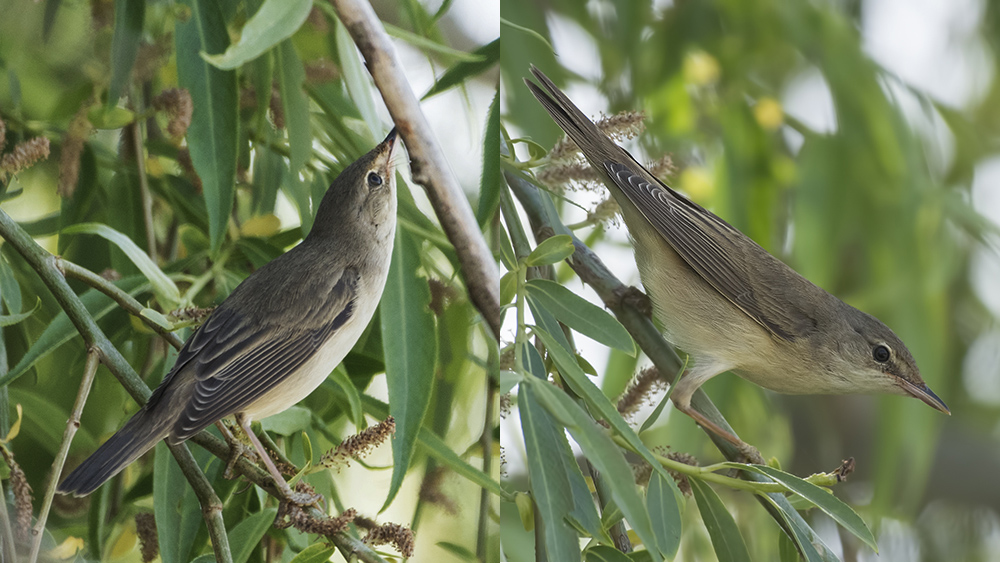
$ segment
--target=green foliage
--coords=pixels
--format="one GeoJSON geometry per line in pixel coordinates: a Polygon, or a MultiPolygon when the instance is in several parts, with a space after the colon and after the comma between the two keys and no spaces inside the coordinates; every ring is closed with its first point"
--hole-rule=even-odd
{"type": "MultiPolygon", "coordinates": [[[[331,181],[344,167],[369,150],[389,129],[377,110],[380,95],[353,41],[329,4],[269,0],[83,3],[48,2],[35,6],[0,0],[0,115],[6,135],[2,156],[27,139],[47,136],[54,156],[1,182],[2,209],[59,258],[100,274],[139,303],[133,315],[102,292],[66,275],[89,314],[150,387],[156,387],[177,356],[150,327],[176,331],[183,340],[201,319],[185,317],[189,309],[216,306],[249,274],[302,240],[331,181]],[[170,96],[176,88],[190,96],[190,115],[170,96]]],[[[397,176],[399,217],[391,272],[380,311],[341,366],[301,404],[261,423],[275,437],[277,454],[303,469],[300,477],[324,496],[334,516],[350,507],[379,523],[396,522],[417,531],[417,557],[430,558],[469,555],[497,561],[497,524],[489,518],[500,496],[496,455],[495,383],[489,376],[497,358],[495,342],[466,293],[456,253],[424,200],[415,201],[405,173],[397,176]],[[319,470],[319,458],[350,436],[391,415],[395,418],[395,438],[344,468],[319,470]]],[[[48,475],[73,406],[86,357],[78,329],[23,257],[5,242],[0,259],[0,436],[6,436],[14,403],[25,410],[21,430],[7,444],[35,492],[35,516],[49,488],[48,475]]],[[[65,540],[82,541],[87,560],[139,561],[134,514],[154,510],[162,561],[183,563],[214,558],[202,507],[169,450],[162,443],[86,499],[59,497],[46,525],[42,554],[65,540]]],[[[260,490],[224,478],[225,461],[192,444],[194,458],[218,496],[234,562],[260,562],[279,552],[284,561],[326,561],[333,551],[315,536],[272,527],[278,502],[260,490]]],[[[426,54],[427,64],[408,69],[439,98],[460,97],[499,63],[499,39],[468,52],[455,49],[437,21],[449,13],[447,1],[434,18],[417,1],[400,4],[391,30],[399,48],[426,54]]],[[[72,469],[139,409],[104,368],[100,368],[65,465],[72,469]]],[[[500,183],[495,152],[474,151],[490,158],[470,165],[483,182],[465,186],[484,232],[494,223],[500,183]]],[[[496,133],[500,117],[496,100],[489,109],[451,113],[457,127],[496,133]]],[[[359,541],[365,529],[353,527],[346,533],[359,541]]]]}

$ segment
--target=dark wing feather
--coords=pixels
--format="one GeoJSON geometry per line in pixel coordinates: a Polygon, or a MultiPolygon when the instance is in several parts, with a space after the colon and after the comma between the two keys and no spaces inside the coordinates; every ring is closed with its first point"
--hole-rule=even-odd
{"type": "Polygon", "coordinates": [[[654,185],[627,165],[608,160],[604,165],[610,177],[636,207],[687,264],[720,293],[775,336],[791,342],[809,327],[799,325],[808,320],[801,312],[786,310],[789,306],[784,300],[772,299],[755,291],[745,277],[758,269],[750,261],[769,259],[781,264],[750,239],[720,218],[660,183],[654,185]],[[724,249],[720,241],[734,240],[744,238],[750,245],[747,250],[760,249],[748,258],[744,249],[728,243],[724,249]]]}
{"type": "Polygon", "coordinates": [[[278,326],[256,315],[246,316],[230,309],[220,309],[193,335],[180,354],[171,376],[181,369],[193,370],[195,380],[191,397],[184,411],[176,421],[171,434],[171,441],[183,441],[221,418],[238,412],[272,389],[308,361],[325,342],[352,317],[357,291],[357,276],[343,275],[324,302],[314,304],[328,311],[336,311],[336,315],[325,315],[328,321],[312,326],[308,322],[298,326],[278,326]]]}

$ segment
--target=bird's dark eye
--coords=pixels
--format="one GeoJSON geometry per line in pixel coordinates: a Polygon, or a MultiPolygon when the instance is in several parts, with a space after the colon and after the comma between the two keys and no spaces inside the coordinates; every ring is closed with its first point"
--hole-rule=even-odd
{"type": "Polygon", "coordinates": [[[873,350],[873,357],[876,362],[883,363],[888,361],[891,355],[889,350],[886,346],[882,345],[877,345],[873,350]]]}
{"type": "Polygon", "coordinates": [[[367,182],[370,187],[377,187],[383,185],[383,180],[381,176],[374,172],[369,172],[367,176],[367,182]]]}

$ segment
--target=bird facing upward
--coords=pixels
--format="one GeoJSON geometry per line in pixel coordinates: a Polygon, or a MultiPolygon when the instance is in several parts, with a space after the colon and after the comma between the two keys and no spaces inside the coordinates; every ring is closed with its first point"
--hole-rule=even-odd
{"type": "Polygon", "coordinates": [[[173,367],[150,397],[147,403],[115,434],[59,484],[59,492],[86,496],[163,439],[177,445],[224,417],[235,415],[286,498],[305,505],[316,499],[290,490],[250,428],[250,421],[276,414],[299,402],[320,385],[354,345],[375,313],[387,278],[396,222],[396,196],[392,158],[397,134],[394,128],[382,143],[343,170],[328,189],[319,206],[312,230],[300,244],[259,269],[239,284],[184,344],[173,367]]]}

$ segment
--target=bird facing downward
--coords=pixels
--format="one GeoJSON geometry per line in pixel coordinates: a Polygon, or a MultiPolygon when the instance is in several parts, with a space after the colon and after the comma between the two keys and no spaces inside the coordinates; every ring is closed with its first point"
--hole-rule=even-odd
{"type": "Polygon", "coordinates": [[[601,132],[546,75],[533,67],[531,71],[543,87],[524,80],[535,97],[577,146],[618,202],[632,241],[640,276],[668,339],[691,356],[694,364],[675,386],[671,399],[679,409],[727,440],[742,446],[741,442],[690,407],[691,396],[705,381],[727,370],[761,386],[781,393],[800,394],[887,393],[913,396],[947,414],[949,409],[924,383],[914,360],[904,343],[884,324],[811,283],[726,222],[665,185],[601,132]]]}
{"type": "Polygon", "coordinates": [[[397,134],[394,128],[383,142],[346,168],[333,182],[320,203],[313,227],[303,242],[250,275],[223,301],[183,346],[173,367],[140,410],[125,425],[59,485],[60,493],[89,494],[163,439],[176,445],[226,416],[235,415],[286,498],[307,504],[313,500],[292,492],[249,428],[250,420],[276,414],[299,402],[323,382],[355,344],[374,314],[387,278],[396,222],[395,178],[391,162],[397,134]]]}

